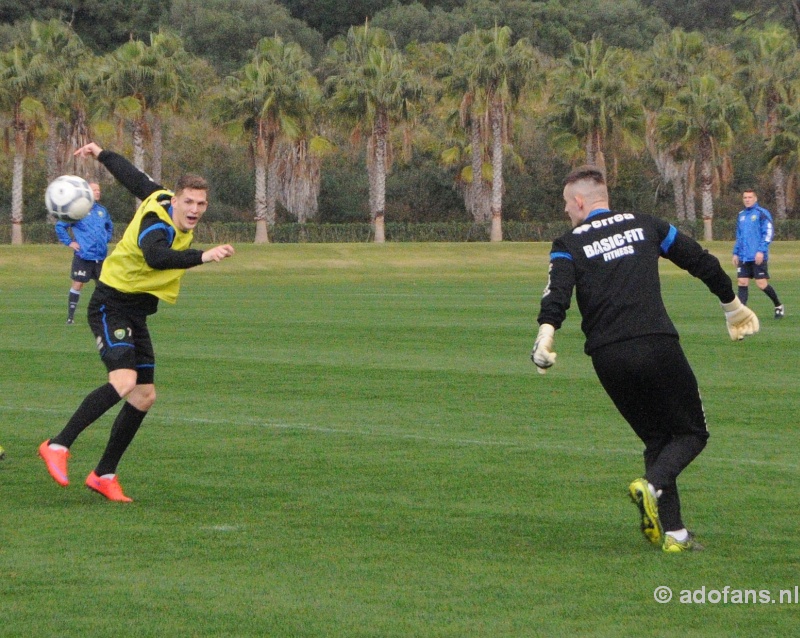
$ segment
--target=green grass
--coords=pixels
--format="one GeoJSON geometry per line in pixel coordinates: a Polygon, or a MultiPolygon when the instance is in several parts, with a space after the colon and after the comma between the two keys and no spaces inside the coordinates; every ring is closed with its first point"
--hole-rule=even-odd
{"type": "MultiPolygon", "coordinates": [[[[0,441],[9,455],[0,465],[1,636],[231,636],[324,637],[718,636],[793,635],[800,604],[679,604],[680,590],[745,589],[779,591],[800,585],[797,512],[800,389],[797,374],[800,244],[776,244],[769,270],[787,308],[786,320],[775,322],[766,296],[752,288],[751,305],[762,318],[762,334],[739,344],[728,341],[720,306],[700,282],[664,263],[664,295],[699,380],[712,435],[708,448],[682,476],[685,519],[708,546],[704,553],[668,557],[642,541],[625,491],[629,481],[641,474],[641,445],[601,390],[583,350],[576,307],[555,339],[559,364],[544,377],[529,362],[539,298],[547,277],[547,244],[302,245],[240,246],[236,258],[188,272],[177,307],[164,305],[150,323],[157,351],[159,399],[120,466],[120,479],[134,504],[109,504],[81,486],[101,454],[115,410],[87,429],[72,449],[70,487],[58,488],[36,457],[36,445],[59,430],[85,394],[106,378],[83,318],[89,295],[82,300],[78,325],[64,326],[69,259],[61,246],[0,247],[0,356],[3,360],[0,441]],[[652,594],[662,584],[674,589],[673,603],[657,604],[652,594]]],[[[710,245],[731,273],[726,243],[710,245]]]]}

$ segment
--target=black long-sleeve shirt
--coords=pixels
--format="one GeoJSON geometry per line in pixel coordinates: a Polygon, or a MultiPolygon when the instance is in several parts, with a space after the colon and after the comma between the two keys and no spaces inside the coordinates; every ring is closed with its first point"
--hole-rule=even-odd
{"type": "Polygon", "coordinates": [[[703,282],[722,303],[732,302],[735,297],[730,277],[725,273],[718,260],[693,239],[681,233],[666,221],[645,214],[612,212],[604,208],[591,212],[583,223],[554,241],[551,252],[549,281],[542,298],[538,322],[560,328],[566,316],[574,288],[582,320],[582,329],[586,337],[585,350],[587,354],[605,345],[647,335],[664,334],[678,336],[677,330],[668,315],[662,299],[658,263],[659,257],[665,257],[703,282]]]}

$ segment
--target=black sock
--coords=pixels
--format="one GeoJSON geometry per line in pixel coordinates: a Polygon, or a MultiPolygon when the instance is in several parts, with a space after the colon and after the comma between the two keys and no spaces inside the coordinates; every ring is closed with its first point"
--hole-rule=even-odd
{"type": "Polygon", "coordinates": [[[70,289],[69,293],[68,306],[68,319],[74,319],[74,315],[80,298],[80,292],[70,289]]]}
{"type": "Polygon", "coordinates": [[[681,515],[680,501],[677,484],[673,483],[672,485],[661,487],[662,492],[658,500],[659,515],[664,531],[677,531],[685,527],[681,515]]]}
{"type": "Polygon", "coordinates": [[[706,439],[696,435],[677,435],[662,449],[657,458],[646,468],[646,478],[657,490],[674,485],[678,476],[700,453],[706,445],[706,439]]]}
{"type": "Polygon", "coordinates": [[[50,439],[50,443],[59,444],[69,448],[73,443],[80,433],[121,400],[121,398],[111,383],[107,383],[88,394],[73,415],[64,428],[57,436],[50,439]]]}
{"type": "Polygon", "coordinates": [[[781,305],[779,299],[775,290],[771,285],[767,285],[762,291],[771,299],[775,307],[781,305]]]}
{"type": "Polygon", "coordinates": [[[120,411],[112,427],[110,437],[104,453],[94,472],[99,476],[116,473],[117,466],[121,458],[134,437],[147,413],[138,409],[126,402],[120,411]]]}
{"type": "Polygon", "coordinates": [[[748,286],[738,286],[738,297],[742,304],[747,305],[748,297],[748,286]]]}

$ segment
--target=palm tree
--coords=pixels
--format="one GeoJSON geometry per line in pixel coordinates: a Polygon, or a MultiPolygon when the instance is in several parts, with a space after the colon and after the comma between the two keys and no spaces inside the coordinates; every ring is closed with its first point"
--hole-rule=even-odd
{"type": "Polygon", "coordinates": [[[58,174],[68,173],[85,174],[85,168],[95,168],[95,163],[79,168],[78,163],[87,161],[75,159],[72,151],[86,144],[90,140],[89,115],[97,81],[97,59],[69,26],[57,20],[52,20],[46,23],[31,22],[32,43],[46,61],[47,76],[41,99],[48,112],[48,152],[47,156],[48,180],[53,180],[58,174]]]}
{"type": "Polygon", "coordinates": [[[797,169],[800,164],[800,105],[791,105],[782,104],[777,107],[777,123],[766,143],[767,168],[772,172],[776,201],[788,202],[793,191],[797,176],[797,169]]]}
{"type": "Polygon", "coordinates": [[[491,166],[488,162],[488,152],[487,145],[489,128],[485,108],[481,108],[477,86],[470,82],[470,61],[475,60],[484,45],[484,38],[478,31],[474,30],[461,36],[455,46],[448,47],[449,58],[439,73],[444,76],[444,83],[448,94],[458,99],[458,107],[447,120],[467,136],[458,135],[458,144],[447,149],[442,154],[442,160],[449,165],[460,163],[462,156],[469,160],[463,170],[459,174],[459,180],[467,185],[465,193],[465,205],[476,223],[488,222],[491,218],[491,166]]]}
{"type": "Polygon", "coordinates": [[[11,213],[12,229],[11,238],[12,244],[20,244],[24,241],[22,234],[24,169],[27,147],[35,135],[46,128],[46,113],[43,104],[36,97],[47,75],[46,60],[32,48],[30,42],[21,41],[8,50],[0,53],[0,111],[8,114],[14,141],[14,153],[12,175],[12,190],[11,213]]]}
{"type": "Polygon", "coordinates": [[[473,37],[478,41],[474,58],[466,61],[469,85],[485,110],[491,135],[492,183],[490,241],[502,241],[502,208],[504,143],[509,140],[509,119],[519,101],[535,63],[535,51],[524,38],[512,45],[512,33],[510,28],[496,26],[491,30],[476,31],[473,37]]]}
{"type": "Polygon", "coordinates": [[[702,69],[707,59],[709,46],[704,36],[697,32],[686,32],[681,29],[674,29],[669,33],[658,37],[648,52],[639,68],[639,94],[645,110],[645,137],[647,147],[663,181],[672,184],[677,219],[695,221],[694,158],[692,149],[677,142],[664,143],[664,137],[657,129],[658,115],[667,100],[688,84],[689,79],[702,69]]]}
{"type": "Polygon", "coordinates": [[[794,39],[786,28],[773,25],[762,30],[750,32],[748,46],[739,51],[737,58],[739,65],[737,76],[741,82],[742,90],[755,117],[759,129],[768,146],[772,149],[770,165],[772,181],[776,197],[776,218],[785,219],[787,214],[786,186],[788,174],[780,153],[774,153],[784,145],[774,137],[780,135],[782,114],[787,113],[786,107],[796,104],[800,96],[800,53],[794,39]]]}
{"type": "Polygon", "coordinates": [[[278,196],[279,200],[289,212],[297,217],[298,223],[303,224],[315,217],[318,211],[318,202],[321,185],[321,169],[323,157],[333,151],[333,145],[323,136],[307,133],[311,129],[305,128],[301,136],[296,139],[287,141],[279,146],[277,170],[280,179],[278,196]]]}
{"type": "Polygon", "coordinates": [[[229,121],[236,120],[251,137],[255,168],[255,193],[256,243],[269,242],[268,225],[274,225],[279,186],[278,163],[278,149],[282,141],[296,138],[301,130],[301,123],[310,111],[311,105],[319,91],[316,80],[310,71],[311,58],[297,43],[287,42],[276,36],[262,39],[257,45],[251,62],[243,66],[236,75],[227,77],[223,92],[218,102],[223,118],[229,121]]]}
{"type": "Polygon", "coordinates": [[[369,176],[370,212],[374,228],[374,239],[378,244],[385,241],[385,207],[386,177],[391,155],[389,136],[393,125],[411,120],[413,104],[420,98],[421,88],[415,74],[407,65],[403,56],[396,48],[390,35],[382,29],[371,28],[367,21],[363,27],[350,27],[346,37],[333,39],[325,64],[334,72],[326,80],[326,91],[336,111],[354,122],[355,138],[362,127],[369,130],[367,141],[367,167],[369,176]]]}
{"type": "Polygon", "coordinates": [[[163,127],[162,118],[164,113],[177,113],[186,108],[199,93],[197,78],[201,71],[202,62],[192,57],[184,48],[182,40],[177,34],[161,28],[158,33],[150,34],[150,48],[158,60],[158,70],[154,77],[154,91],[148,96],[147,103],[152,116],[152,138],[153,156],[152,177],[157,182],[161,182],[163,150],[163,127]]]}
{"type": "MultiPolygon", "coordinates": [[[[178,36],[161,30],[158,34],[151,34],[149,45],[139,40],[132,40],[122,45],[106,58],[103,75],[104,88],[111,102],[107,108],[123,123],[131,123],[133,139],[133,164],[144,171],[145,139],[149,131],[147,115],[154,115],[155,123],[156,143],[160,144],[160,125],[159,110],[163,108],[177,110],[197,92],[193,79],[193,63],[186,53],[178,36]]],[[[154,149],[154,163],[160,174],[161,150],[159,146],[154,149]]],[[[160,175],[153,176],[160,182],[160,175]]]]}
{"type": "Polygon", "coordinates": [[[712,239],[714,164],[733,143],[736,132],[742,129],[746,121],[747,110],[743,99],[731,84],[722,82],[715,74],[708,73],[691,78],[686,86],[666,102],[664,108],[659,115],[657,126],[665,143],[685,145],[696,149],[700,167],[702,212],[704,224],[704,237],[707,241],[712,239]]]}
{"type": "Polygon", "coordinates": [[[635,147],[643,125],[643,112],[631,85],[632,58],[630,53],[613,46],[606,46],[600,37],[594,37],[587,43],[575,42],[560,68],[554,74],[554,91],[555,97],[554,112],[550,121],[554,129],[554,139],[557,146],[576,149],[580,145],[586,162],[606,170],[606,146],[612,136],[616,136],[628,146],[635,147]]]}
{"type": "Polygon", "coordinates": [[[157,61],[145,43],[139,40],[130,40],[106,57],[103,72],[103,83],[109,103],[108,107],[121,123],[130,123],[132,128],[133,148],[133,164],[141,170],[145,169],[144,162],[146,127],[146,114],[148,110],[147,98],[156,83],[155,72],[157,61]]]}

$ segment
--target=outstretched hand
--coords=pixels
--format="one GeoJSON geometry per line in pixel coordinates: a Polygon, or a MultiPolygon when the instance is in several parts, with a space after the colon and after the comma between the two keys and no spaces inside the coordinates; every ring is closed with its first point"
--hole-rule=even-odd
{"type": "Polygon", "coordinates": [[[78,149],[74,153],[74,157],[83,157],[81,158],[92,157],[97,158],[103,149],[93,142],[91,142],[78,149]]]}
{"type": "Polygon", "coordinates": [[[233,247],[228,244],[224,245],[220,245],[203,252],[202,257],[203,264],[212,261],[218,262],[232,256],[235,252],[233,247]]]}

